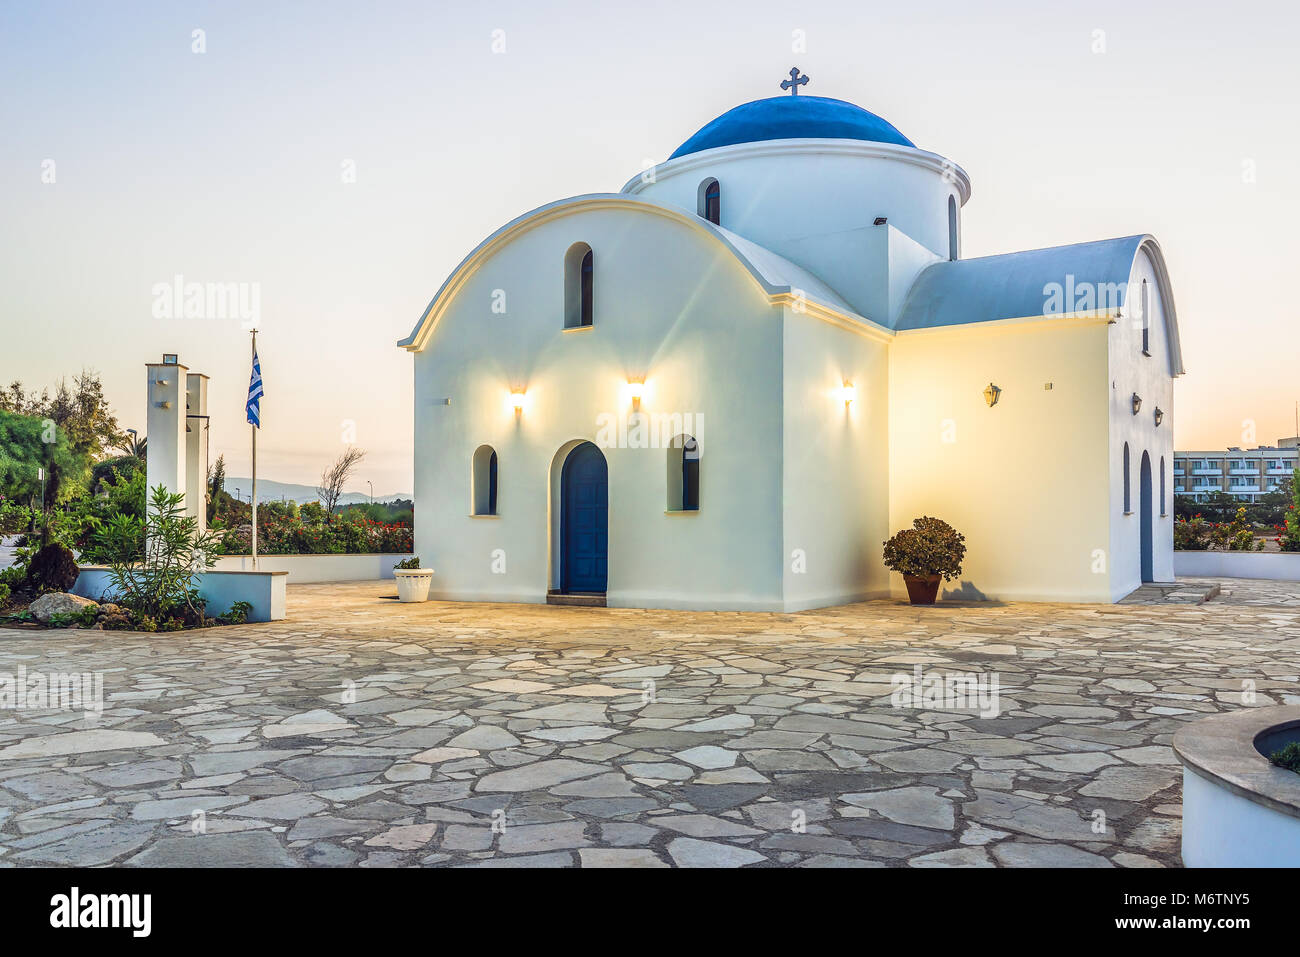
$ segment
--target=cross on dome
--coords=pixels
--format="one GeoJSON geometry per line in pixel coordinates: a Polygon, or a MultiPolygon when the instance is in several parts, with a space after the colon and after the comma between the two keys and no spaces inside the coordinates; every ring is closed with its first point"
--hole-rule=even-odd
{"type": "Polygon", "coordinates": [[[789,72],[789,79],[781,81],[780,86],[783,90],[789,89],[791,96],[797,96],[799,85],[805,85],[810,81],[807,75],[800,75],[799,67],[795,66],[789,72]]]}

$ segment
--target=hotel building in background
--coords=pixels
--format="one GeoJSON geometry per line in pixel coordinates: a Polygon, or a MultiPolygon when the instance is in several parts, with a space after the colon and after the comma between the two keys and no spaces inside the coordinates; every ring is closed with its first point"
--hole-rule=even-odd
{"type": "Polygon", "coordinates": [[[1258,501],[1262,495],[1277,490],[1300,462],[1300,437],[1280,438],[1275,446],[1261,446],[1251,449],[1231,448],[1215,451],[1174,451],[1174,494],[1190,496],[1197,501],[1204,501],[1215,491],[1224,491],[1246,501],[1258,501]]]}

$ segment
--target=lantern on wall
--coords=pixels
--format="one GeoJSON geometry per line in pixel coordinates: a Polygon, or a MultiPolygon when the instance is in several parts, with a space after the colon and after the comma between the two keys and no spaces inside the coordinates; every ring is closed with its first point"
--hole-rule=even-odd
{"type": "Polygon", "coordinates": [[[1158,406],[1154,411],[1154,421],[1156,426],[1159,427],[1162,423],[1164,416],[1164,412],[1158,406]]]}
{"type": "Polygon", "coordinates": [[[1002,390],[994,384],[991,381],[983,392],[984,397],[988,406],[992,407],[997,404],[1002,390]]]}
{"type": "Polygon", "coordinates": [[[1131,399],[1132,409],[1132,414],[1136,416],[1139,412],[1141,407],[1142,401],[1141,397],[1135,392],[1134,392],[1131,399]]]}

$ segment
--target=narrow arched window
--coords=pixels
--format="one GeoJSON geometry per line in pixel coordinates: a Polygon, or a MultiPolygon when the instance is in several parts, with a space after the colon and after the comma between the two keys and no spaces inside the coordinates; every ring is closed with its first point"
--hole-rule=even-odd
{"type": "Polygon", "coordinates": [[[564,295],[565,313],[564,328],[586,327],[593,325],[594,259],[592,248],[584,242],[573,244],[566,253],[564,295]]]}
{"type": "Polygon", "coordinates": [[[1165,460],[1161,455],[1159,468],[1160,472],[1160,496],[1159,500],[1160,508],[1160,515],[1163,516],[1167,514],[1166,505],[1166,483],[1165,460]]]}
{"type": "Polygon", "coordinates": [[[1130,468],[1130,450],[1127,441],[1123,447],[1122,467],[1123,469],[1123,510],[1126,515],[1131,512],[1130,468]]]}
{"type": "Polygon", "coordinates": [[[1150,355],[1149,343],[1150,323],[1150,301],[1148,281],[1143,278],[1141,289],[1142,352],[1146,355],[1150,355]]]}
{"type": "Polygon", "coordinates": [[[958,238],[957,205],[955,197],[950,195],[948,199],[948,221],[949,243],[949,257],[950,261],[958,260],[958,238]]]}
{"type": "Polygon", "coordinates": [[[698,511],[700,506],[700,449],[696,438],[688,435],[677,435],[670,441],[667,453],[667,511],[698,511]]]}
{"type": "Polygon", "coordinates": [[[472,514],[478,516],[497,515],[498,485],[498,456],[494,449],[487,445],[482,445],[475,451],[472,462],[472,483],[473,491],[472,514]]]}
{"type": "Polygon", "coordinates": [[[699,187],[697,203],[699,216],[716,225],[720,224],[720,186],[717,179],[710,178],[703,181],[699,187]]]}

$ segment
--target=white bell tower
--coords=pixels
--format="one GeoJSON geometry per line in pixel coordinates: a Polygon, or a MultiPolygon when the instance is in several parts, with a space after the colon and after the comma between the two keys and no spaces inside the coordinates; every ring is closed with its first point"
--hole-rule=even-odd
{"type": "Polygon", "coordinates": [[[164,354],[162,363],[147,363],[147,431],[146,482],[150,490],[161,483],[169,492],[185,494],[185,513],[198,519],[200,531],[206,531],[206,485],[208,457],[207,375],[189,372],[175,354],[164,354]]]}

